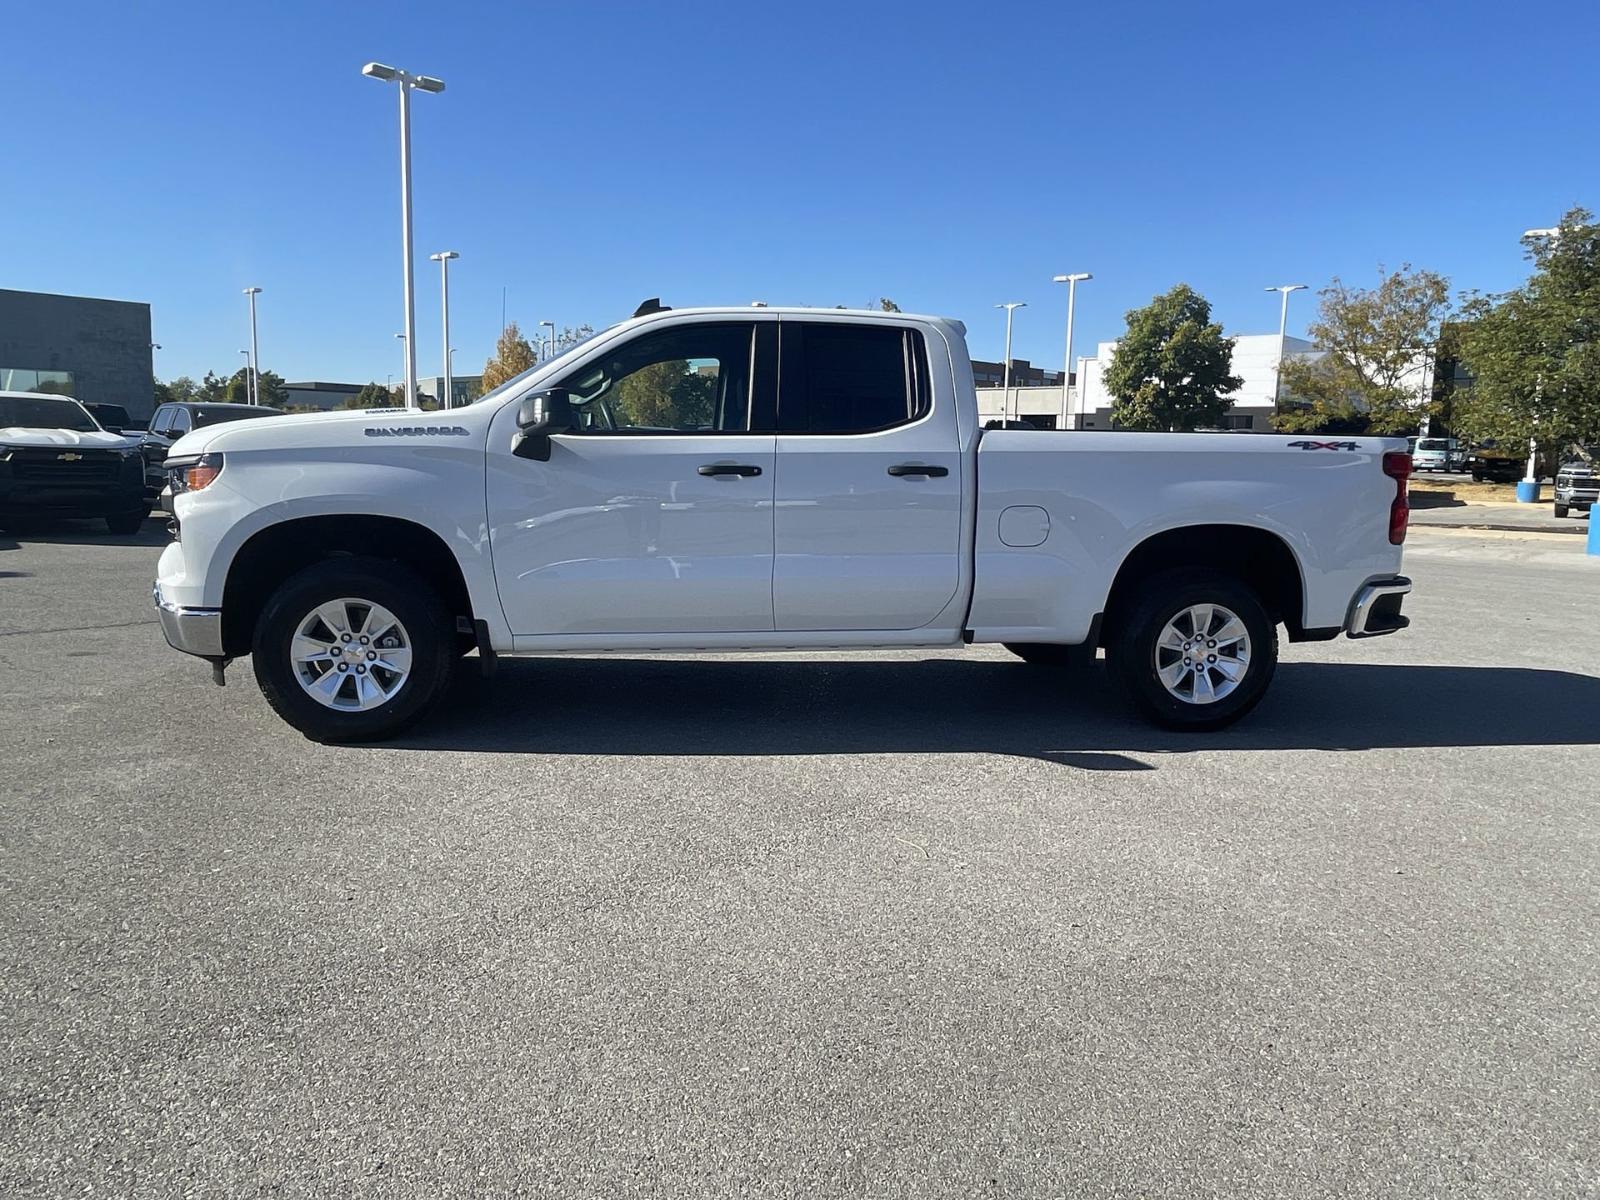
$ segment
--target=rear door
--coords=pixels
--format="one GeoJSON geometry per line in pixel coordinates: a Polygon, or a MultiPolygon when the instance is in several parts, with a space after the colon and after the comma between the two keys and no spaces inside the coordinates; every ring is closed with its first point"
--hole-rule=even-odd
{"type": "Polygon", "coordinates": [[[952,395],[934,387],[924,330],[908,325],[817,316],[781,320],[774,536],[773,609],[777,630],[912,630],[934,623],[961,587],[962,478],[960,445],[952,395]]]}

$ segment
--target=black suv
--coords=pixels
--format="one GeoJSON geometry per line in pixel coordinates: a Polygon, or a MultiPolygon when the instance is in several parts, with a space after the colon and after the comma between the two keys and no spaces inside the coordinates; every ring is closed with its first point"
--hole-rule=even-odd
{"type": "Polygon", "coordinates": [[[222,403],[190,402],[174,402],[161,405],[152,416],[148,429],[141,438],[141,449],[145,464],[145,486],[147,498],[153,502],[166,485],[165,459],[172,444],[184,434],[210,425],[238,420],[281,415],[282,410],[263,406],[222,403]]]}

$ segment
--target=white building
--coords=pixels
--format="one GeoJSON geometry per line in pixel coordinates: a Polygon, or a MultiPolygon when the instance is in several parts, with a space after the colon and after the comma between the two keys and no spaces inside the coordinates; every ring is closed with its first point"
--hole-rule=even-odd
{"type": "MultiPolygon", "coordinates": [[[[1012,387],[1008,411],[1004,388],[978,388],[979,413],[983,421],[999,420],[1003,416],[1018,417],[1041,428],[1112,429],[1111,411],[1113,399],[1104,387],[1103,375],[1116,349],[1117,342],[1099,343],[1096,355],[1077,358],[1073,385],[1064,399],[1061,387],[1012,387]]],[[[1243,382],[1230,396],[1231,405],[1220,427],[1240,431],[1271,432],[1279,346],[1278,334],[1236,335],[1231,370],[1243,382]]],[[[1432,393],[1432,359],[1420,350],[1412,376],[1419,400],[1432,393]]],[[[1315,359],[1325,353],[1306,339],[1287,337],[1282,340],[1285,358],[1315,359]]],[[[1293,398],[1285,393],[1285,403],[1293,398]]]]}
{"type": "MultiPolygon", "coordinates": [[[[1221,424],[1223,428],[1245,431],[1271,431],[1276,373],[1280,351],[1278,334],[1257,334],[1236,336],[1231,371],[1242,380],[1240,387],[1230,395],[1231,405],[1221,424]]],[[[1081,401],[1074,397],[1072,428],[1111,429],[1112,398],[1103,385],[1103,372],[1108,368],[1118,343],[1107,342],[1098,344],[1096,356],[1079,359],[1077,369],[1081,401]]],[[[1310,342],[1302,338],[1288,337],[1282,340],[1285,358],[1314,358],[1323,353],[1310,342]]]]}

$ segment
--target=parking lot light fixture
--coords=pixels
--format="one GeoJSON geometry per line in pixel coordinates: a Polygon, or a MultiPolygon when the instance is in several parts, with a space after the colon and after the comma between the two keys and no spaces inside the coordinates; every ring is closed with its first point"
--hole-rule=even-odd
{"type": "MultiPolygon", "coordinates": [[[[1529,437],[1529,451],[1524,478],[1517,485],[1516,498],[1519,503],[1536,503],[1539,499],[1539,484],[1537,472],[1537,444],[1535,438],[1529,437]]],[[[1561,228],[1529,228],[1523,232],[1520,240],[1525,243],[1536,240],[1547,239],[1553,244],[1561,237],[1561,228]]],[[[1542,374],[1538,382],[1538,391],[1542,394],[1542,374]]]]}
{"type": "Polygon", "coordinates": [[[540,328],[549,328],[549,352],[547,356],[553,358],[555,354],[555,326],[553,322],[545,320],[539,322],[540,328]]]}
{"type": "Polygon", "coordinates": [[[1006,309],[1006,332],[1003,374],[1003,395],[1002,428],[1010,420],[1011,396],[1011,360],[1012,332],[1014,311],[1018,308],[1027,306],[1025,301],[994,304],[995,309],[1006,309]]]}
{"type": "Polygon", "coordinates": [[[1306,290],[1308,285],[1302,284],[1269,286],[1263,290],[1280,292],[1281,296],[1279,342],[1279,351],[1274,376],[1273,415],[1277,417],[1280,407],[1282,362],[1286,351],[1286,335],[1287,305],[1289,296],[1293,291],[1306,290]]]}
{"type": "Polygon", "coordinates": [[[1065,337],[1065,362],[1062,381],[1063,392],[1060,414],[1060,427],[1064,429],[1069,427],[1070,418],[1069,395],[1072,378],[1072,354],[1074,325],[1075,289],[1078,282],[1087,281],[1093,278],[1092,273],[1073,273],[1054,276],[1052,282],[1067,283],[1069,291],[1065,337]]]}
{"type": "Polygon", "coordinates": [[[251,335],[251,364],[249,402],[259,406],[259,355],[257,335],[256,304],[256,296],[263,290],[258,287],[247,287],[244,291],[248,298],[249,304],[251,335]]]}
{"type": "Polygon", "coordinates": [[[443,251],[430,256],[431,260],[439,262],[441,267],[443,342],[443,394],[441,401],[441,409],[447,409],[453,406],[453,382],[449,325],[449,298],[448,265],[450,260],[460,258],[457,251],[443,251]]]}
{"type": "Polygon", "coordinates": [[[435,94],[445,91],[445,83],[435,77],[411,74],[401,69],[370,61],[361,68],[364,76],[399,84],[403,278],[403,296],[406,357],[405,388],[408,407],[417,407],[417,391],[415,362],[414,277],[412,219],[410,121],[410,94],[413,89],[435,94]]]}

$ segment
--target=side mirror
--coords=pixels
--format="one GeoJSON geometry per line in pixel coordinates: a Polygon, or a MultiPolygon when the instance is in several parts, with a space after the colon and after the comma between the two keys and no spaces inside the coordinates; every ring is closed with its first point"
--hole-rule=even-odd
{"type": "Polygon", "coordinates": [[[570,401],[564,388],[553,388],[529,395],[520,402],[517,415],[518,432],[512,442],[512,452],[515,456],[543,462],[551,457],[551,435],[569,430],[573,425],[570,401]]]}

